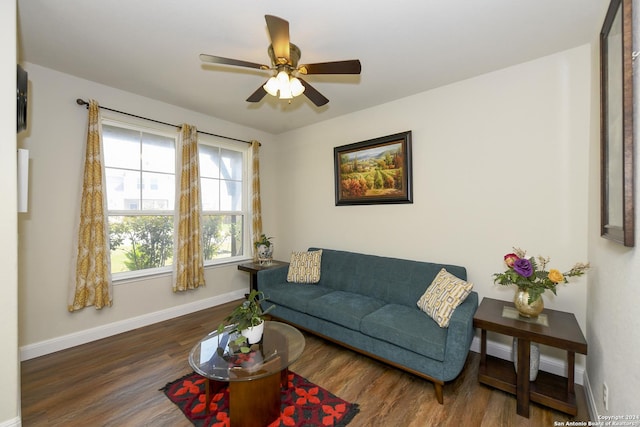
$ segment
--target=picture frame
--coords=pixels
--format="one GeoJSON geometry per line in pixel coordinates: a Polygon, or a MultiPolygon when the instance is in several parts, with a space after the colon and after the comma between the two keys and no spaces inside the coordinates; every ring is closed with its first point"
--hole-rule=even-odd
{"type": "Polygon", "coordinates": [[[605,238],[632,248],[635,244],[634,201],[634,187],[633,92],[632,71],[633,65],[632,36],[632,0],[611,0],[600,35],[600,59],[601,107],[601,236],[605,238]]]}
{"type": "Polygon", "coordinates": [[[403,132],[333,148],[334,150],[335,202],[336,206],[413,203],[412,184],[412,135],[410,130],[403,132]]]}

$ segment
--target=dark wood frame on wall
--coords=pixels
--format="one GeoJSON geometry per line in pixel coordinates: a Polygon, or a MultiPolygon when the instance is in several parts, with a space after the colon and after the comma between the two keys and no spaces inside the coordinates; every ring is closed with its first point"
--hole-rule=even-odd
{"type": "Polygon", "coordinates": [[[635,245],[634,198],[633,84],[632,72],[633,66],[632,35],[632,0],[611,0],[600,35],[601,125],[601,236],[630,247],[635,245]]]}
{"type": "Polygon", "coordinates": [[[346,205],[359,205],[413,203],[412,186],[412,157],[411,130],[395,134],[334,148],[335,201],[337,206],[346,205]]]}

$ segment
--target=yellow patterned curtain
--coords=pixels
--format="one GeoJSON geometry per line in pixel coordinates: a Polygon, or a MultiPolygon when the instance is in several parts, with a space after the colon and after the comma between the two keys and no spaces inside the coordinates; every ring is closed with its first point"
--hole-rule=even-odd
{"type": "Polygon", "coordinates": [[[93,305],[97,309],[112,305],[112,285],[110,267],[108,228],[106,213],[106,203],[104,189],[104,172],[101,148],[102,143],[99,104],[94,100],[90,100],[88,110],[89,114],[80,215],[75,260],[74,276],[71,285],[68,310],[72,312],[93,305]]]}
{"type": "MultiPolygon", "coordinates": [[[[261,205],[260,190],[259,165],[259,152],[260,142],[253,140],[251,144],[252,152],[252,234],[253,242],[259,241],[262,231],[261,205]]],[[[257,260],[257,253],[254,246],[252,245],[254,252],[254,260],[257,260]]]]}
{"type": "Polygon", "coordinates": [[[197,128],[183,123],[179,140],[179,147],[178,190],[177,194],[178,214],[177,219],[174,258],[174,278],[173,291],[175,292],[198,288],[205,285],[201,225],[201,204],[197,128]]]}

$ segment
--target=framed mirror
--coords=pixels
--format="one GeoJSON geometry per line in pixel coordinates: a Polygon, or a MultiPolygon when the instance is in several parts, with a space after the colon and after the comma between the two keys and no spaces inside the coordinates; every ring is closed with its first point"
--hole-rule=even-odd
{"type": "Polygon", "coordinates": [[[633,66],[632,37],[632,0],[611,0],[600,35],[601,125],[601,236],[629,247],[634,246],[634,187],[633,183],[634,167],[632,70],[633,66]]]}

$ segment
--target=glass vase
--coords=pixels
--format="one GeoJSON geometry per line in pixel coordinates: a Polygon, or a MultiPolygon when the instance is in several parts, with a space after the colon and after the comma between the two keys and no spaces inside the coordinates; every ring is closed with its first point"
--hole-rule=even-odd
{"type": "Polygon", "coordinates": [[[518,289],[515,294],[514,300],[514,304],[520,315],[527,318],[536,318],[543,311],[544,307],[542,296],[540,296],[530,304],[529,301],[529,292],[526,290],[518,289]]]}

